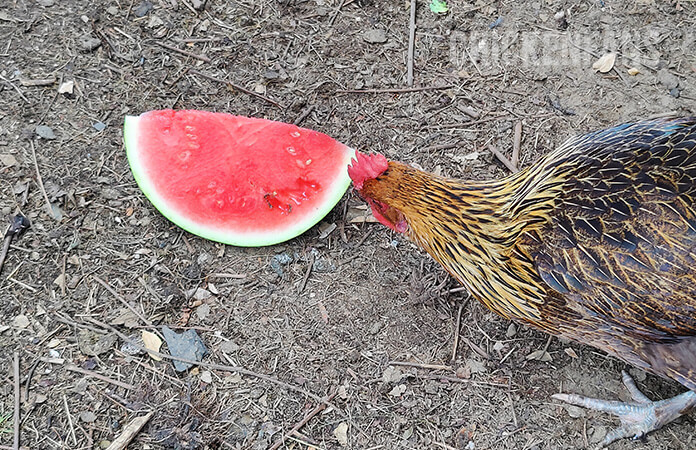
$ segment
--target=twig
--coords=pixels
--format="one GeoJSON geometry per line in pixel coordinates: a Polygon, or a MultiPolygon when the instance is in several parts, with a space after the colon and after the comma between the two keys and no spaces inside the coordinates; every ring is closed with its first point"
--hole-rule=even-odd
{"type": "Polygon", "coordinates": [[[147,319],[114,290],[111,286],[96,275],[92,275],[92,278],[100,284],[125,306],[129,309],[144,323],[150,326],[153,326],[151,322],[147,319]]]}
{"type": "Polygon", "coordinates": [[[31,104],[31,102],[25,97],[21,91],[18,86],[17,86],[9,80],[0,75],[0,78],[16,90],[19,95],[26,103],[31,104]]]}
{"type": "MultiPolygon", "coordinates": [[[[40,118],[36,124],[38,125],[42,124],[46,117],[56,100],[59,95],[60,95],[59,90],[56,90],[53,97],[51,101],[44,111],[40,118]]],[[[59,86],[62,85],[63,76],[61,75],[59,86]]]]}
{"type": "Polygon", "coordinates": [[[429,375],[424,378],[435,380],[445,381],[449,382],[467,384],[475,385],[480,386],[487,386],[505,388],[509,386],[507,384],[487,382],[483,381],[477,381],[469,379],[458,378],[449,376],[433,375],[429,375]]]}
{"type": "Polygon", "coordinates": [[[107,448],[107,450],[120,450],[125,449],[127,445],[131,442],[138,433],[154,414],[154,411],[151,411],[144,416],[141,416],[134,419],[125,427],[121,435],[112,442],[107,448]]]}
{"type": "Polygon", "coordinates": [[[331,394],[327,397],[311,411],[299,422],[289,431],[281,436],[281,438],[272,445],[268,450],[277,450],[285,441],[289,436],[296,432],[312,419],[313,417],[326,408],[328,402],[330,402],[336,395],[338,391],[336,390],[331,394]]]}
{"type": "Polygon", "coordinates": [[[342,0],[341,2],[336,9],[333,14],[329,21],[329,27],[332,27],[337,17],[341,10],[345,5],[346,4],[346,0],[342,0]]]}
{"type": "Polygon", "coordinates": [[[519,428],[517,416],[515,410],[513,401],[510,392],[508,392],[507,395],[510,402],[510,408],[512,415],[513,419],[513,423],[515,427],[515,428],[519,428]]]}
{"type": "Polygon", "coordinates": [[[515,124],[513,142],[513,149],[511,158],[511,162],[517,169],[519,166],[519,158],[521,141],[522,129],[522,122],[520,121],[515,124]]]}
{"type": "Polygon", "coordinates": [[[184,50],[178,48],[162,42],[156,41],[156,44],[162,47],[167,49],[181,54],[187,56],[209,63],[212,61],[208,56],[202,55],[197,54],[184,50]]]}
{"type": "Polygon", "coordinates": [[[410,12],[409,27],[409,40],[408,44],[407,67],[407,85],[412,88],[413,84],[413,73],[414,57],[415,37],[416,23],[415,25],[416,14],[416,10],[417,0],[411,0],[410,12]]]}
{"type": "Polygon", "coordinates": [[[513,173],[515,173],[519,171],[496,147],[491,144],[489,144],[489,148],[492,153],[496,156],[498,160],[502,163],[513,173]]]}
{"type": "Polygon", "coordinates": [[[13,364],[14,384],[14,396],[13,435],[13,450],[19,450],[20,432],[20,386],[19,363],[19,352],[14,352],[13,364]]]}
{"type": "Polygon", "coordinates": [[[30,390],[30,386],[31,380],[36,369],[41,361],[40,359],[36,359],[36,360],[32,365],[26,377],[24,382],[25,386],[25,399],[29,399],[30,390]]]}
{"type": "Polygon", "coordinates": [[[476,120],[480,118],[480,113],[473,108],[472,107],[462,106],[458,106],[457,109],[458,109],[473,119],[476,120]]]}
{"type": "Polygon", "coordinates": [[[433,364],[419,363],[408,362],[396,361],[391,361],[387,364],[390,365],[408,367],[412,367],[425,369],[436,370],[446,370],[451,371],[452,367],[450,366],[433,364]]]}
{"type": "Polygon", "coordinates": [[[20,84],[25,87],[37,87],[48,86],[52,85],[56,83],[56,77],[44,79],[20,79],[20,84]]]}
{"type": "Polygon", "coordinates": [[[456,323],[455,330],[455,334],[452,353],[451,362],[455,362],[456,358],[459,341],[460,333],[461,319],[464,303],[460,303],[458,310],[456,323]]]}
{"type": "Polygon", "coordinates": [[[263,95],[257,93],[253,91],[247,89],[235,83],[217,78],[200,72],[194,69],[189,69],[189,73],[205,78],[209,80],[228,85],[232,88],[263,100],[279,108],[284,109],[285,107],[277,102],[263,95]]]}
{"type": "Polygon", "coordinates": [[[453,142],[444,144],[434,145],[423,149],[424,152],[433,152],[448,149],[457,147],[459,145],[459,141],[455,142],[453,142]]]}
{"type": "Polygon", "coordinates": [[[70,427],[71,435],[73,442],[74,445],[77,446],[77,442],[73,423],[71,414],[68,406],[66,394],[63,394],[63,401],[65,410],[67,415],[68,421],[70,427]]]}
{"type": "Polygon", "coordinates": [[[479,346],[471,341],[471,340],[465,337],[461,337],[462,341],[466,342],[472,350],[484,358],[488,360],[490,360],[491,359],[487,352],[479,346]]]}
{"type": "Polygon", "coordinates": [[[80,367],[73,365],[69,365],[65,368],[70,371],[80,373],[106,382],[123,388],[129,390],[135,390],[139,389],[136,386],[116,380],[107,377],[92,371],[84,369],[80,367]]]}
{"type": "Polygon", "coordinates": [[[297,117],[293,123],[294,125],[298,125],[308,117],[315,108],[315,105],[310,105],[310,106],[304,109],[301,114],[297,117]]]}
{"type": "MultiPolygon", "coordinates": [[[[4,235],[2,249],[0,249],[0,272],[1,274],[9,248],[14,237],[19,235],[29,227],[30,223],[28,219],[19,214],[13,217],[9,226],[4,235]]],[[[8,278],[14,274],[14,271],[8,278]]]]}
{"type": "Polygon", "coordinates": [[[371,234],[372,233],[372,229],[371,228],[368,232],[363,235],[356,245],[356,248],[359,248],[367,239],[371,234]]]}
{"type": "Polygon", "coordinates": [[[484,123],[497,120],[503,120],[508,114],[503,114],[501,115],[497,115],[491,116],[476,120],[464,122],[460,122],[451,124],[431,125],[424,128],[428,129],[443,129],[454,128],[467,127],[484,123]]]}
{"type": "Polygon", "coordinates": [[[454,447],[452,447],[446,444],[437,442],[436,441],[432,441],[433,444],[439,447],[443,448],[447,450],[458,450],[454,447]]]}
{"type": "Polygon", "coordinates": [[[445,85],[441,86],[430,86],[420,87],[398,88],[372,89],[358,89],[336,90],[335,93],[344,93],[367,94],[390,93],[406,93],[419,92],[429,90],[440,90],[449,89],[454,87],[454,85],[445,85]]]}
{"type": "Polygon", "coordinates": [[[310,259],[309,264],[304,276],[301,284],[298,291],[298,294],[303,292],[305,288],[312,271],[315,260],[315,255],[312,251],[310,254],[310,259]]]}
{"type": "Polygon", "coordinates": [[[53,210],[52,206],[45,190],[41,175],[39,169],[36,154],[35,148],[33,140],[31,140],[30,145],[32,152],[33,161],[37,177],[37,182],[41,191],[43,196],[46,203],[47,211],[50,216],[55,219],[56,217],[53,210]]]}

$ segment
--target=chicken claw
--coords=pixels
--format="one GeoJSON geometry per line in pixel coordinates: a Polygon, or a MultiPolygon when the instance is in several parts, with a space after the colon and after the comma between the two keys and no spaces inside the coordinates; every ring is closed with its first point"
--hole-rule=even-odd
{"type": "Polygon", "coordinates": [[[609,432],[601,443],[600,448],[605,447],[613,442],[622,438],[632,437],[638,439],[687,413],[696,406],[696,392],[688,391],[669,399],[658,401],[652,401],[639,390],[634,381],[628,373],[622,370],[622,379],[634,402],[609,401],[581,396],[573,394],[557,394],[551,395],[554,399],[580,407],[606,412],[618,416],[621,422],[621,426],[609,432]]]}

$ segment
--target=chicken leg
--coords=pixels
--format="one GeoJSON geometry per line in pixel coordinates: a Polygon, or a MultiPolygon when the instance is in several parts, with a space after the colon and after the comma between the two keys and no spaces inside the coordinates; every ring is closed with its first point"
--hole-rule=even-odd
{"type": "Polygon", "coordinates": [[[619,439],[630,437],[637,439],[652,431],[656,430],[668,423],[687,413],[696,407],[696,391],[688,391],[669,399],[658,401],[652,401],[640,391],[629,374],[622,370],[622,379],[634,402],[609,401],[581,396],[573,394],[553,394],[553,398],[576,406],[610,413],[619,417],[622,425],[608,433],[600,445],[604,447],[619,439]]]}

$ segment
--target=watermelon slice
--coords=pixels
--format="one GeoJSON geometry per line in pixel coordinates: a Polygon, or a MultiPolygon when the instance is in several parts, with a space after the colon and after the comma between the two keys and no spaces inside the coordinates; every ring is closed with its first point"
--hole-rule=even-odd
{"type": "Polygon", "coordinates": [[[238,246],[263,246],[283,242],[304,232],[321,220],[340,200],[350,184],[347,168],[354,151],[324,134],[284,123],[219,113],[190,110],[159,110],[125,118],[124,137],[129,164],[140,189],[160,212],[179,227],[207,239],[238,246]]]}

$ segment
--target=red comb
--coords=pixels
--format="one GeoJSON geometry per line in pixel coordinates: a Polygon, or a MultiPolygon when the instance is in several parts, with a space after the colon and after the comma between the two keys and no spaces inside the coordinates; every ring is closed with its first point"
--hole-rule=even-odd
{"type": "Polygon", "coordinates": [[[377,177],[387,170],[388,164],[386,157],[380,154],[371,154],[369,155],[356,151],[356,155],[354,159],[351,160],[351,164],[348,168],[348,173],[356,189],[360,190],[366,180],[373,179],[377,177]]]}

